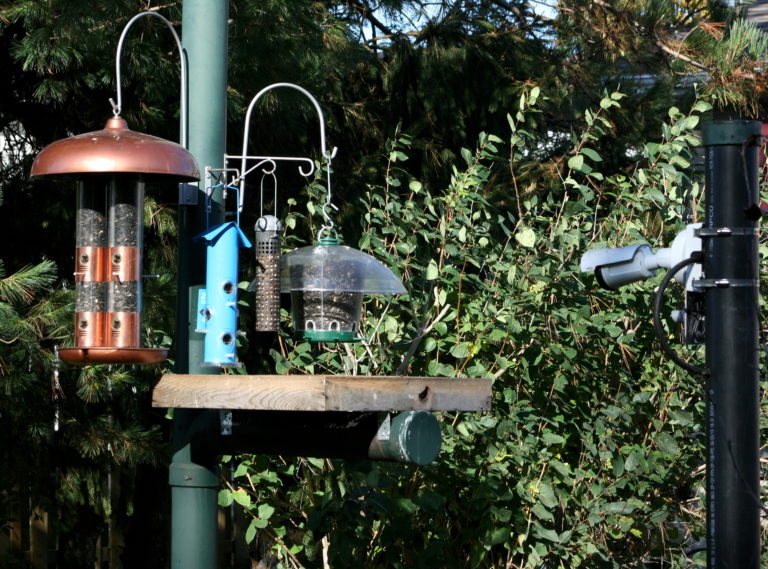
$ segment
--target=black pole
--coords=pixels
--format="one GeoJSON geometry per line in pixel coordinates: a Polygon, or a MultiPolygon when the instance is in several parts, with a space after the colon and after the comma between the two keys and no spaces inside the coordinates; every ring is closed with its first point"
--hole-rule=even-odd
{"type": "Polygon", "coordinates": [[[700,284],[706,291],[706,354],[709,373],[707,384],[707,423],[708,445],[707,490],[707,545],[709,569],[760,569],[759,436],[758,337],[758,246],[757,229],[760,213],[758,202],[758,154],[761,126],[757,121],[711,121],[703,125],[703,139],[706,152],[706,223],[702,233],[705,255],[704,270],[705,278],[700,284]]]}

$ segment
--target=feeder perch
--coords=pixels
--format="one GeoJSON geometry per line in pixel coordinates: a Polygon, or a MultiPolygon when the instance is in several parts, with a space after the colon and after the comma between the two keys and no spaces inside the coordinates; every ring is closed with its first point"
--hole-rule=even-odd
{"type": "Polygon", "coordinates": [[[75,276],[76,288],[75,347],[59,349],[60,358],[69,363],[111,363],[148,364],[163,361],[167,355],[167,350],[140,347],[142,291],[143,220],[145,183],[149,181],[170,182],[192,181],[199,178],[198,166],[191,154],[178,144],[159,138],[129,130],[123,118],[112,117],[103,130],[83,134],[54,142],[43,149],[33,161],[31,177],[61,177],[77,181],[75,276]]]}
{"type": "Polygon", "coordinates": [[[291,293],[291,309],[297,338],[318,342],[353,342],[365,339],[358,336],[363,294],[403,294],[408,293],[400,280],[383,264],[371,256],[360,251],[340,244],[337,238],[325,237],[320,239],[317,245],[297,249],[283,256],[281,263],[281,291],[291,293]]]}

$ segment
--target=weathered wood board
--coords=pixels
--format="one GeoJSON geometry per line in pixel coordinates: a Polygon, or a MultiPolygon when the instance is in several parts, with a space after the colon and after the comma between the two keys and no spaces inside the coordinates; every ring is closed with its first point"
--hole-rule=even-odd
{"type": "Polygon", "coordinates": [[[153,407],[184,408],[319,411],[392,411],[415,410],[438,411],[488,411],[491,407],[491,378],[477,378],[302,375],[189,375],[165,374],[153,390],[153,407]]]}

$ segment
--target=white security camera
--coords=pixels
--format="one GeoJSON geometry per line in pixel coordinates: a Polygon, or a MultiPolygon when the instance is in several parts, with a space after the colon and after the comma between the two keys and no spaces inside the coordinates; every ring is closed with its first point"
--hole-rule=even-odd
{"type": "Polygon", "coordinates": [[[617,248],[598,249],[589,251],[582,256],[580,267],[582,272],[590,272],[594,271],[597,282],[604,288],[614,290],[624,285],[640,280],[652,277],[659,267],[651,248],[647,243],[617,248]]]}
{"type": "MultiPolygon", "coordinates": [[[[598,249],[586,252],[582,257],[580,267],[581,272],[593,272],[600,286],[607,289],[614,290],[627,284],[652,277],[658,268],[671,268],[694,253],[702,250],[701,240],[694,231],[702,226],[698,223],[689,225],[675,237],[671,247],[660,249],[656,254],[647,243],[617,248],[598,249]]],[[[701,276],[701,269],[699,265],[693,265],[680,270],[674,277],[688,288],[693,279],[701,276]]]]}

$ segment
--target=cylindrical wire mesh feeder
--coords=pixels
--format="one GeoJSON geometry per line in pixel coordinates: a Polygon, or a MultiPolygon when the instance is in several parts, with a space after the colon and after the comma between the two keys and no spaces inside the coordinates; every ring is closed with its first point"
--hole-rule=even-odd
{"type": "Polygon", "coordinates": [[[254,330],[262,332],[273,332],[279,330],[280,316],[280,254],[282,225],[276,216],[264,215],[258,219],[255,225],[255,234],[254,244],[256,263],[256,275],[248,290],[254,291],[255,316],[254,330]]]}

